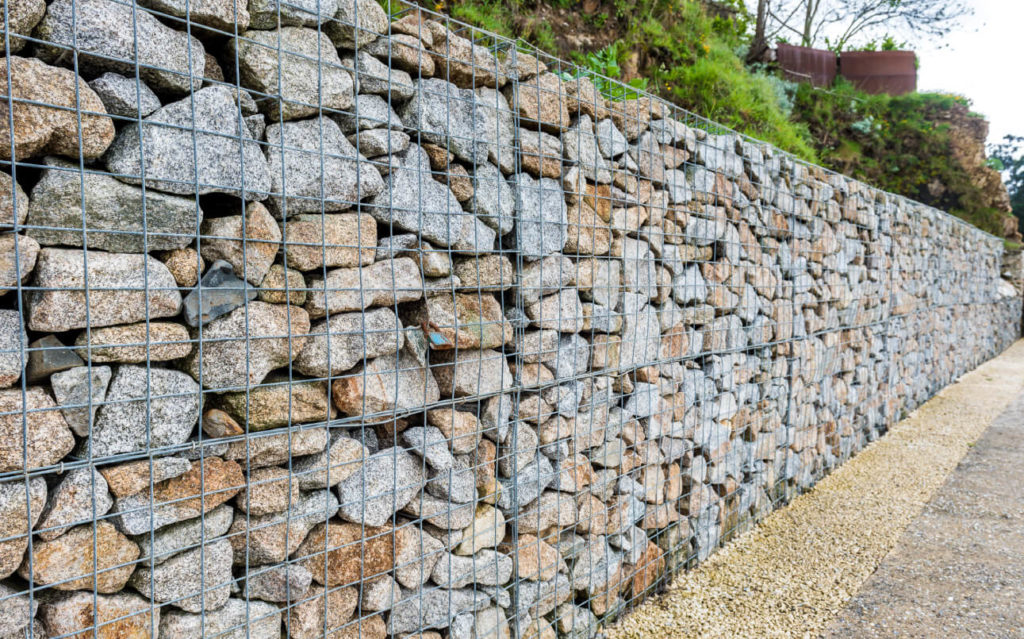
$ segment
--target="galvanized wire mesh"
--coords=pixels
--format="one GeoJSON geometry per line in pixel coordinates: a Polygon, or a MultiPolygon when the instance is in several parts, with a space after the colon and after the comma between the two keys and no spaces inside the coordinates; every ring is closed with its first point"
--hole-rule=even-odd
{"type": "Polygon", "coordinates": [[[388,14],[370,0],[138,0],[30,0],[4,3],[0,216],[0,633],[1,637],[426,637],[587,636],[848,458],[947,383],[1004,348],[1019,333],[1021,299],[999,279],[1002,242],[945,214],[807,164],[692,114],[524,46],[411,6],[388,14]]]}

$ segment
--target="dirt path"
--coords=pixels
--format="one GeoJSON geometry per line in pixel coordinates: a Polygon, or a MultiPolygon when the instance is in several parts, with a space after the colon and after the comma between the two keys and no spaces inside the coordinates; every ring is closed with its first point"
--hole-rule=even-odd
{"type": "Polygon", "coordinates": [[[909,527],[895,547],[824,635],[831,638],[864,638],[899,637],[956,639],[961,637],[1002,639],[1024,637],[1024,393],[999,416],[909,527]]]}
{"type": "MultiPolygon", "coordinates": [[[[1024,389],[1024,341],[1019,341],[1004,353],[960,379],[894,427],[892,431],[785,508],[773,513],[756,529],[727,546],[695,570],[678,577],[667,594],[649,601],[605,631],[609,639],[700,637],[751,638],[820,636],[871,576],[977,439],[1024,389]]],[[[860,637],[857,633],[837,629],[837,636],[860,637]]],[[[997,475],[988,477],[990,485],[1001,481],[997,475]]],[[[1008,599],[1007,608],[1021,605],[1008,599]]],[[[895,636],[885,630],[877,636],[895,636]]]]}

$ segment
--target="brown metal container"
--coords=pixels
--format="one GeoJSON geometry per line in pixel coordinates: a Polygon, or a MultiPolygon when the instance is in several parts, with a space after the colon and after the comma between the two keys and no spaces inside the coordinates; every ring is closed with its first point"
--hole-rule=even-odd
{"type": "Polygon", "coordinates": [[[811,82],[814,86],[827,87],[832,85],[837,73],[837,61],[835,53],[830,51],[784,44],[777,45],[777,61],[788,79],[800,82],[811,82]]]}
{"type": "Polygon", "coordinates": [[[861,90],[874,94],[886,93],[892,95],[900,95],[916,91],[917,83],[916,54],[911,51],[850,51],[839,54],[839,73],[861,90]]]}

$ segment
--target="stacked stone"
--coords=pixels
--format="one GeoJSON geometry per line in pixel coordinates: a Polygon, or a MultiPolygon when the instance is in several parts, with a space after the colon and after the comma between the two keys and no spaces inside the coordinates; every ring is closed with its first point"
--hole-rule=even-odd
{"type": "Polygon", "coordinates": [[[691,125],[693,117],[650,97],[610,101],[585,77],[420,11],[389,17],[374,0],[211,0],[196,6],[179,0],[27,0],[9,5],[0,113],[0,225],[0,494],[0,636],[96,636],[450,638],[592,636],[626,607],[855,453],[943,386],[1007,346],[1018,333],[1022,299],[999,277],[1002,243],[940,212],[798,162],[765,144],[691,125]]]}

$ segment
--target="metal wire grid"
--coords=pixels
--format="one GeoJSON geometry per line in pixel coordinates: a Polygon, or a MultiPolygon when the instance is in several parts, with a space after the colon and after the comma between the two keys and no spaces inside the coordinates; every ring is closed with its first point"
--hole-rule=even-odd
{"type": "MultiPolygon", "coordinates": [[[[244,31],[236,8],[228,29],[198,22],[188,5],[77,0],[71,8],[129,7],[135,52],[144,15],[189,35],[184,91],[160,91],[162,106],[178,102],[184,124],[136,115],[109,115],[141,155],[137,172],[118,172],[76,150],[72,162],[22,155],[9,139],[12,209],[41,183],[73,180],[70,224],[13,220],[13,284],[3,303],[35,340],[13,345],[19,372],[1,413],[21,460],[0,476],[25,515],[0,540],[17,557],[2,598],[42,621],[14,628],[24,636],[156,636],[159,631],[197,636],[401,636],[434,630],[455,637],[516,635],[590,635],[723,542],[808,486],[957,376],[998,351],[1016,335],[1021,301],[997,296],[1001,242],[942,213],[850,183],[654,98],[604,104],[591,79],[569,64],[418,8],[398,10],[373,55],[358,40],[371,37],[353,3],[344,59],[321,42],[345,21],[313,19],[314,48],[289,50],[285,31],[244,31]],[[85,394],[59,405],[85,422],[70,454],[29,459],[35,421],[58,412],[42,378],[29,378],[34,358],[68,356],[72,337],[85,369],[85,394]],[[238,308],[186,331],[168,329],[167,298],[205,290],[213,262],[224,257],[238,280],[260,279],[224,292],[238,308]],[[86,248],[78,278],[50,287],[21,279],[23,252],[36,236],[38,244],[86,248]],[[90,223],[87,181],[99,178],[139,185],[136,216],[90,223]],[[591,139],[580,119],[628,128],[660,120],[663,128],[610,158],[584,154],[591,139]],[[267,51],[271,67],[315,67],[313,99],[298,98],[287,72],[257,86],[244,73],[245,46],[267,51]],[[141,441],[98,453],[92,439],[105,414],[120,411],[125,423],[142,425],[141,441]],[[352,73],[380,101],[354,99],[348,108],[324,103],[340,68],[352,73]],[[84,307],[84,317],[68,328],[33,328],[30,309],[50,294],[56,311],[84,307]],[[171,193],[188,200],[196,213],[185,231],[154,227],[171,193]],[[105,280],[105,253],[119,241],[138,277],[130,287],[105,280]],[[201,126],[201,91],[230,98],[233,121],[201,126]],[[487,175],[516,191],[515,211],[486,209],[487,175]],[[206,47],[219,51],[230,80],[190,75],[206,47]],[[169,439],[156,429],[172,408],[193,416],[189,432],[169,439]],[[232,185],[204,179],[223,159],[225,142],[241,168],[232,185]],[[172,165],[149,164],[166,132],[186,137],[172,165]],[[144,480],[132,495],[106,495],[129,463],[144,480]],[[60,520],[55,496],[77,491],[86,510],[60,520]],[[438,114],[411,108],[401,70],[422,103],[442,98],[438,114]],[[478,131],[464,130],[464,111],[489,118],[482,151],[478,131]],[[172,261],[198,281],[186,283],[153,274],[172,261]],[[142,324],[128,339],[104,339],[104,325],[142,324]],[[188,391],[167,383],[177,367],[193,374],[188,391]],[[276,280],[254,276],[272,248],[276,280]],[[263,160],[269,171],[255,185],[246,163],[263,160]],[[564,221],[545,218],[552,196],[565,207],[564,221]],[[118,307],[113,323],[94,318],[99,305],[118,307]],[[860,274],[861,295],[844,288],[851,268],[860,274]],[[455,80],[455,85],[418,82],[417,73],[455,80]],[[403,202],[388,181],[401,181],[414,202],[403,202]],[[49,553],[65,561],[60,571],[42,564],[49,553]],[[316,339],[325,361],[303,356],[316,339]],[[355,173],[347,195],[333,180],[355,173]],[[439,182],[451,191],[440,205],[434,196],[439,182]],[[828,192],[858,188],[838,202],[828,192]],[[86,621],[69,626],[70,609],[86,621]],[[426,46],[444,33],[444,48],[426,46]]],[[[136,103],[167,67],[95,52],[79,39],[79,11],[71,11],[71,41],[59,45],[27,33],[18,36],[83,78],[113,67],[133,77],[136,103]]],[[[88,107],[77,81],[71,106],[17,97],[8,61],[5,99],[8,133],[25,107],[58,109],[74,115],[75,149],[85,149],[85,124],[104,113],[88,107]]],[[[311,5],[270,3],[280,25],[323,12],[323,0],[311,5]]]]}

